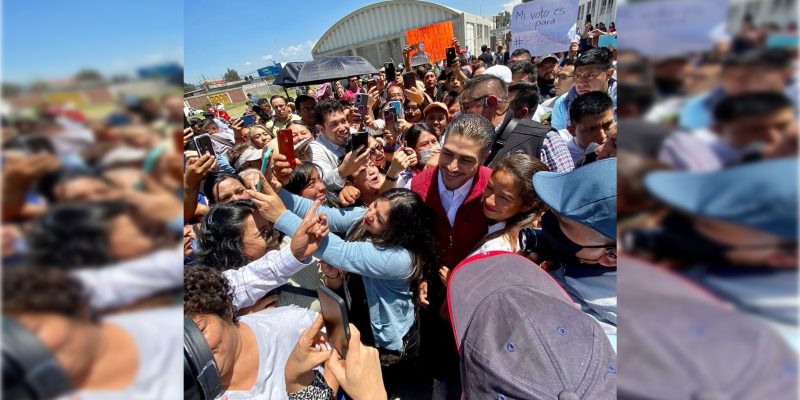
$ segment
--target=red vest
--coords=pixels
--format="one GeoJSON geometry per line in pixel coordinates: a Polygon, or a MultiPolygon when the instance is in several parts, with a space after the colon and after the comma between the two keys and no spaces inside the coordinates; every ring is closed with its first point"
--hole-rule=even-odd
{"type": "Polygon", "coordinates": [[[438,168],[432,168],[413,177],[411,183],[411,190],[420,195],[425,203],[432,208],[435,214],[435,231],[437,236],[439,255],[445,266],[452,269],[468,256],[487,233],[491,221],[483,214],[482,193],[491,176],[493,170],[482,166],[473,181],[471,190],[462,204],[457,211],[454,221],[454,226],[450,226],[446,210],[443,208],[439,194],[438,179],[438,168]]]}

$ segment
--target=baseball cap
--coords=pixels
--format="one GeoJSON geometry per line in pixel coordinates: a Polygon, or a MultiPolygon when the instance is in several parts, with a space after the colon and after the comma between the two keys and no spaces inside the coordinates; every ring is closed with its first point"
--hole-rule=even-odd
{"type": "Polygon", "coordinates": [[[796,157],[750,163],[712,172],[660,171],[648,174],[645,178],[645,186],[656,198],[669,205],[692,215],[718,220],[774,234],[795,241],[798,234],[797,226],[798,222],[797,202],[798,192],[798,161],[796,157]]]}
{"type": "Polygon", "coordinates": [[[558,62],[558,57],[551,53],[543,55],[539,61],[540,62],[544,61],[546,59],[550,58],[558,62]]]}
{"type": "Polygon", "coordinates": [[[727,304],[701,293],[696,283],[678,277],[672,272],[644,264],[622,256],[619,260],[621,271],[619,278],[620,295],[625,297],[624,326],[624,346],[620,346],[618,357],[623,365],[636,367],[629,368],[619,377],[617,394],[619,399],[722,399],[797,398],[797,354],[777,331],[760,319],[731,309],[727,304]]]}
{"type": "Polygon", "coordinates": [[[564,173],[550,172],[537,172],[532,179],[534,188],[538,196],[555,212],[565,217],[578,222],[595,230],[607,237],[616,240],[617,198],[616,170],[617,164],[616,158],[610,158],[586,164],[569,172],[564,173]]]}
{"type": "Polygon", "coordinates": [[[510,83],[512,80],[512,73],[509,67],[502,65],[496,65],[486,69],[483,74],[491,75],[495,76],[501,79],[507,83],[510,83]]]}
{"type": "Polygon", "coordinates": [[[236,161],[234,165],[235,168],[238,168],[246,162],[260,160],[261,158],[262,150],[257,149],[253,147],[248,147],[239,157],[236,161]]]}
{"type": "Polygon", "coordinates": [[[449,115],[449,111],[447,105],[442,102],[434,102],[425,107],[423,114],[425,117],[429,111],[429,110],[436,109],[436,108],[441,109],[444,113],[449,115]]]}
{"type": "Polygon", "coordinates": [[[469,258],[456,267],[448,284],[448,301],[452,324],[460,354],[462,385],[466,398],[519,399],[616,399],[616,357],[600,325],[578,308],[550,275],[528,259],[512,253],[502,252],[490,252],[469,258]]]}

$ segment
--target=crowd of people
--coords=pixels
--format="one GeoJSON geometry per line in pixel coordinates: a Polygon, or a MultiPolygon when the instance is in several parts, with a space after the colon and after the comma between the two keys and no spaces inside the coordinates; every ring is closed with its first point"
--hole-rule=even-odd
{"type": "Polygon", "coordinates": [[[183,102],[178,94],[146,98],[121,97],[110,115],[90,119],[76,107],[47,105],[3,115],[2,285],[4,396],[10,398],[105,398],[111,393],[120,398],[179,398],[182,392],[181,357],[175,350],[184,342],[180,333],[182,283],[180,241],[183,218],[182,186],[183,174],[182,133],[183,102]]]}
{"type": "MultiPolygon", "coordinates": [[[[376,74],[334,80],[293,99],[277,95],[265,99],[249,95],[246,112],[227,122],[210,108],[201,119],[189,121],[185,133],[184,216],[185,312],[206,340],[221,378],[217,395],[238,398],[328,399],[341,390],[354,399],[407,398],[453,399],[491,397],[528,398],[542,395],[610,398],[614,395],[616,367],[616,50],[577,40],[562,53],[536,56],[525,48],[491,59],[464,55],[456,38],[452,42],[457,58],[414,65],[412,45],[404,49],[404,64],[381,67],[376,74]],[[551,354],[564,380],[537,385],[512,380],[498,388],[490,380],[493,373],[480,359],[515,349],[509,337],[486,337],[488,315],[469,316],[476,288],[453,283],[473,280],[470,263],[501,254],[516,254],[511,262],[532,280],[517,282],[505,273],[506,284],[524,286],[525,298],[558,305],[547,317],[560,327],[545,334],[567,335],[577,348],[590,348],[579,357],[551,354]],[[327,349],[316,289],[323,284],[345,299],[351,334],[347,357],[327,349]],[[214,149],[205,150],[193,140],[208,133],[214,149]],[[290,129],[293,152],[279,143],[290,129]],[[580,358],[593,353],[592,363],[580,358]],[[482,377],[462,383],[462,377],[482,377]]],[[[535,343],[534,329],[514,337],[522,361],[550,354],[535,343]]]]}
{"type": "Polygon", "coordinates": [[[712,390],[727,397],[769,397],[794,398],[799,394],[796,374],[787,372],[797,366],[797,264],[797,157],[798,151],[797,46],[773,45],[770,36],[796,33],[794,26],[756,25],[746,16],[739,31],[717,39],[713,48],[691,53],[647,57],[621,49],[618,55],[619,128],[624,134],[619,143],[619,181],[618,227],[621,236],[619,293],[625,300],[625,344],[619,354],[620,363],[650,366],[625,372],[618,383],[618,395],[636,398],[654,390],[671,399],[712,389],[711,380],[724,381],[723,374],[747,370],[736,367],[769,353],[775,356],[760,370],[771,377],[765,380],[743,372],[735,384],[721,385],[712,390]],[[688,365],[711,374],[684,374],[688,365]],[[691,349],[691,362],[679,353],[691,349]],[[665,348],[680,348],[677,353],[657,351],[665,348]],[[659,383],[647,377],[657,371],[659,383]],[[763,347],[752,347],[756,336],[763,347]],[[672,339],[681,341],[679,347],[669,344],[672,339]],[[730,352],[731,345],[743,351],[730,352]]]}

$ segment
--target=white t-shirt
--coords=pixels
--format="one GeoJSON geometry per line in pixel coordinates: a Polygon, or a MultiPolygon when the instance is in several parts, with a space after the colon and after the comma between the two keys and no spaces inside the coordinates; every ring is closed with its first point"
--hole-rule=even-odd
{"type": "Polygon", "coordinates": [[[226,391],[219,396],[226,396],[230,400],[261,399],[288,399],[285,383],[284,369],[290,354],[302,332],[311,325],[318,313],[294,306],[269,309],[240,317],[239,323],[244,323],[251,329],[257,340],[259,357],[259,368],[257,381],[249,391],[226,391]]]}
{"type": "Polygon", "coordinates": [[[138,371],[132,383],[126,389],[115,391],[81,391],[62,397],[64,399],[78,398],[82,400],[93,399],[145,400],[152,399],[178,399],[183,397],[183,354],[181,350],[183,345],[183,307],[166,307],[113,315],[103,318],[103,322],[120,326],[131,336],[138,350],[138,371]]]}

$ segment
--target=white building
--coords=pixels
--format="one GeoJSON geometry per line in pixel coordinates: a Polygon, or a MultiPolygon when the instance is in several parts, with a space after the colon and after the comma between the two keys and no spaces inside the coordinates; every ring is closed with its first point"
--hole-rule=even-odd
{"type": "Polygon", "coordinates": [[[578,22],[582,24],[585,20],[587,14],[591,15],[593,25],[597,25],[598,23],[603,22],[607,28],[611,22],[615,22],[616,18],[616,10],[617,2],[614,0],[580,0],[579,5],[578,22]]]}
{"type": "Polygon", "coordinates": [[[329,55],[357,55],[365,58],[376,67],[392,60],[396,63],[402,63],[402,49],[406,46],[404,33],[408,30],[445,21],[453,21],[454,36],[460,41],[462,48],[468,48],[474,54],[479,54],[481,45],[490,45],[490,30],[494,28],[492,21],[465,12],[441,5],[419,0],[391,0],[370,5],[354,11],[337,22],[323,34],[311,51],[313,58],[329,55]]]}
{"type": "Polygon", "coordinates": [[[728,15],[728,24],[729,32],[737,32],[745,15],[751,15],[756,26],[761,26],[772,23],[776,23],[780,28],[786,28],[787,24],[791,22],[797,23],[797,4],[796,0],[730,0],[730,9],[728,15]]]}

